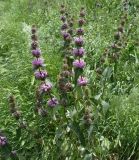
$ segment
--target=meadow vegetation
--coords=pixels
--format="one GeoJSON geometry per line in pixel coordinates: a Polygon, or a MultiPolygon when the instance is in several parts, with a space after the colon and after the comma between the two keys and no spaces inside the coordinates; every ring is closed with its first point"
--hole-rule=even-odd
{"type": "Polygon", "coordinates": [[[50,0],[1,0],[0,3],[0,102],[0,160],[7,160],[13,159],[17,160],[139,160],[139,66],[139,0],[50,0]],[[39,73],[45,70],[49,74],[45,78],[40,75],[36,75],[36,69],[39,73]],[[39,64],[40,55],[44,59],[44,63],[40,60],[39,64]],[[42,53],[35,52],[38,47],[42,53]],[[33,46],[37,43],[37,46],[33,46]]]}

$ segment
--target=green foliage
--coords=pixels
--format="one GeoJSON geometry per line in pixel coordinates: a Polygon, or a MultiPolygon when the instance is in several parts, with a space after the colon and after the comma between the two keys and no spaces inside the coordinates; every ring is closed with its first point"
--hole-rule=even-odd
{"type": "MultiPolygon", "coordinates": [[[[127,44],[121,51],[120,58],[116,64],[107,62],[104,63],[102,76],[99,77],[95,70],[98,62],[105,48],[113,43],[113,36],[120,21],[120,18],[123,13],[123,4],[121,0],[99,0],[101,1],[93,0],[55,0],[50,1],[44,0],[4,0],[0,2],[0,59],[0,128],[5,134],[8,139],[10,145],[8,151],[0,149],[0,157],[2,160],[2,156],[5,151],[9,153],[11,149],[16,150],[20,160],[52,160],[59,160],[63,159],[70,160],[108,160],[131,160],[139,160],[139,105],[138,101],[139,97],[139,40],[139,16],[138,12],[139,4],[138,0],[130,1],[128,9],[128,19],[125,32],[125,40],[127,44]],[[86,60],[87,65],[85,73],[89,78],[90,82],[87,90],[82,90],[77,87],[74,101],[66,109],[66,113],[62,106],[59,106],[53,110],[49,110],[48,117],[41,117],[34,113],[35,97],[35,91],[38,83],[34,79],[31,62],[32,58],[30,51],[30,31],[32,24],[36,24],[38,28],[39,42],[46,63],[46,67],[55,88],[57,81],[57,77],[60,71],[62,65],[61,50],[62,42],[60,32],[60,18],[59,8],[62,3],[68,8],[70,15],[77,19],[77,14],[82,6],[86,7],[87,17],[86,15],[87,22],[85,26],[85,48],[87,53],[86,60]],[[8,102],[8,98],[11,93],[15,95],[19,109],[21,110],[23,119],[27,124],[27,129],[21,129],[18,122],[11,116],[8,102]],[[85,124],[84,116],[87,111],[91,114],[92,120],[90,125],[85,124]]],[[[58,96],[57,89],[54,89],[54,93],[58,96]]],[[[73,93],[69,94],[69,99],[71,98],[73,93]]]]}

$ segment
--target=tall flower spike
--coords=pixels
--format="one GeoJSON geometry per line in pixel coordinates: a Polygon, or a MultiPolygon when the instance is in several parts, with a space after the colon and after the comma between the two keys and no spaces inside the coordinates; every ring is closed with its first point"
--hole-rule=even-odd
{"type": "Polygon", "coordinates": [[[62,28],[63,29],[61,33],[64,41],[63,50],[63,58],[64,56],[63,64],[63,68],[62,66],[61,71],[58,77],[58,86],[60,94],[60,104],[65,107],[66,105],[67,107],[68,97],[68,91],[69,93],[72,89],[71,79],[72,75],[72,69],[73,57],[71,56],[72,50],[72,46],[71,48],[72,42],[71,44],[73,37],[72,38],[73,32],[73,18],[67,13],[65,12],[61,14],[62,28]],[[67,27],[66,25],[67,23],[67,27]]]}
{"type": "Polygon", "coordinates": [[[72,17],[66,12],[65,6],[63,6],[61,7],[63,11],[63,7],[65,11],[65,13],[64,11],[61,15],[62,26],[61,27],[61,34],[63,38],[63,49],[62,53],[63,51],[62,57],[66,58],[67,59],[67,63],[69,66],[69,70],[72,71],[72,67],[73,57],[71,56],[72,48],[73,31],[73,26],[74,22],[73,24],[74,21],[72,17]]]}
{"type": "Polygon", "coordinates": [[[60,104],[65,107],[68,105],[68,92],[72,91],[73,88],[71,82],[71,77],[72,75],[69,69],[69,67],[67,63],[67,59],[65,58],[64,57],[63,64],[64,62],[62,69],[62,70],[58,78],[58,86],[60,94],[60,104]]]}
{"type": "Polygon", "coordinates": [[[86,64],[83,58],[85,53],[85,49],[83,48],[84,42],[83,37],[84,33],[84,29],[82,28],[85,22],[84,16],[85,18],[85,13],[84,8],[81,8],[80,14],[80,18],[78,22],[79,28],[78,28],[76,33],[77,37],[75,37],[75,48],[73,48],[72,52],[75,58],[75,60],[73,62],[73,66],[75,69],[75,83],[79,85],[80,86],[86,86],[88,82],[87,78],[82,76],[83,70],[86,64]]]}
{"type": "Polygon", "coordinates": [[[69,69],[67,62],[68,61],[65,61],[63,67],[63,69],[59,77],[59,88],[63,94],[67,94],[65,93],[71,90],[71,88],[72,88],[70,84],[71,84],[70,81],[71,76],[71,72],[67,69],[69,69]]]}
{"type": "MultiPolygon", "coordinates": [[[[39,85],[39,90],[37,87],[36,96],[36,109],[35,109],[38,113],[39,115],[43,116],[47,115],[47,111],[43,108],[43,99],[42,94],[47,93],[49,93],[48,96],[52,97],[51,94],[52,84],[47,82],[46,81],[46,77],[47,79],[48,75],[47,71],[41,69],[45,66],[44,64],[44,60],[41,56],[41,52],[39,48],[38,49],[37,34],[37,30],[35,26],[33,24],[32,29],[32,33],[31,37],[32,41],[31,46],[32,50],[32,54],[35,59],[32,61],[33,69],[36,70],[34,74],[34,75],[36,79],[36,80],[40,80],[41,82],[40,87],[39,85]]],[[[64,18],[61,19],[64,21],[64,18]]],[[[66,29],[66,25],[64,25],[65,27],[66,29]]],[[[63,7],[62,8],[63,10],[63,7]]]]}

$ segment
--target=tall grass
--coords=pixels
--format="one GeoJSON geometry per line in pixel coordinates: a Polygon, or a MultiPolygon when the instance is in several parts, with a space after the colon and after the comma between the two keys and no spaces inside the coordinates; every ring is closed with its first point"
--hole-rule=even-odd
{"type": "MultiPolygon", "coordinates": [[[[111,82],[107,76],[110,72],[106,74],[100,79],[98,78],[94,68],[103,53],[105,48],[109,46],[113,40],[113,36],[120,21],[120,18],[123,13],[122,0],[105,1],[79,0],[60,0],[52,1],[40,0],[42,1],[34,0],[30,1],[26,0],[6,0],[0,2],[0,82],[0,129],[6,136],[14,151],[16,149],[20,160],[24,160],[67,159],[72,160],[81,159],[86,160],[90,159],[101,160],[139,160],[139,106],[138,102],[139,94],[138,82],[139,76],[138,72],[139,64],[139,46],[139,32],[138,28],[139,22],[139,14],[138,12],[139,2],[136,0],[130,2],[128,10],[128,21],[125,32],[130,31],[127,38],[127,43],[126,47],[122,49],[122,53],[118,63],[116,75],[116,81],[111,82]],[[92,117],[92,122],[90,126],[84,125],[84,102],[80,96],[81,100],[77,105],[78,108],[76,110],[73,104],[67,109],[67,119],[63,119],[63,111],[60,107],[54,111],[54,116],[49,116],[43,119],[35,115],[34,111],[35,99],[34,91],[37,86],[33,73],[31,63],[32,57],[30,51],[30,31],[32,24],[37,24],[40,47],[47,62],[46,66],[49,73],[51,81],[56,85],[57,81],[57,77],[60,72],[62,64],[61,51],[62,41],[60,31],[60,17],[59,8],[62,3],[68,8],[70,15],[77,19],[80,8],[85,6],[87,14],[86,17],[87,21],[85,27],[85,48],[87,52],[86,60],[87,64],[86,74],[90,79],[89,90],[85,90],[90,101],[89,106],[92,112],[89,111],[92,117]],[[28,125],[28,129],[19,129],[17,121],[10,115],[8,98],[11,93],[15,96],[18,105],[24,119],[28,125]],[[105,78],[105,83],[102,82],[105,78]]],[[[55,88],[54,93],[58,92],[55,88]]],[[[1,147],[0,152],[1,155],[1,147]]]]}

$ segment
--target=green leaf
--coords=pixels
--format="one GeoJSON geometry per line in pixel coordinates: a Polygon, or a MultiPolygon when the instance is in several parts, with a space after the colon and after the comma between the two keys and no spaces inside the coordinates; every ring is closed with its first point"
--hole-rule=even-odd
{"type": "Polygon", "coordinates": [[[112,74],[112,67],[106,67],[103,73],[102,72],[103,77],[107,78],[105,79],[110,79],[110,78],[112,74]]]}
{"type": "Polygon", "coordinates": [[[71,130],[73,130],[77,136],[81,144],[81,145],[85,146],[85,139],[83,133],[80,128],[79,123],[78,123],[74,121],[74,122],[70,124],[71,130]]]}
{"type": "Polygon", "coordinates": [[[101,92],[100,94],[95,96],[94,98],[97,100],[99,100],[102,94],[101,92]]]}
{"type": "Polygon", "coordinates": [[[31,82],[31,86],[34,85],[35,79],[35,77],[33,75],[31,82]]]}
{"type": "Polygon", "coordinates": [[[103,111],[106,112],[108,110],[109,106],[110,106],[108,102],[102,100],[101,105],[102,103],[103,111]]]}
{"type": "Polygon", "coordinates": [[[85,154],[84,160],[92,160],[92,154],[87,154],[86,156],[85,154]]]}

